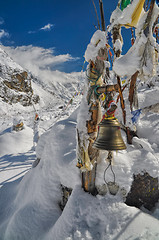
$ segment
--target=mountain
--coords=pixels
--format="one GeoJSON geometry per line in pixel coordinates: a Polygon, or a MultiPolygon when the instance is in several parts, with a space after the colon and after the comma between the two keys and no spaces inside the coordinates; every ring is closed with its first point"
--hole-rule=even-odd
{"type": "Polygon", "coordinates": [[[11,59],[11,58],[1,47],[0,50],[0,96],[4,102],[11,104],[20,102],[19,103],[24,106],[27,106],[31,105],[31,102],[38,103],[39,101],[39,96],[34,94],[32,87],[32,81],[33,79],[31,75],[18,64],[11,59]]]}
{"type": "Polygon", "coordinates": [[[10,53],[7,53],[7,49],[2,44],[0,47],[0,100],[10,104],[19,103],[23,106],[31,106],[35,104],[37,109],[41,107],[48,109],[54,109],[55,105],[61,107],[67,105],[67,102],[73,97],[75,93],[80,91],[83,77],[82,77],[80,72],[78,73],[67,73],[61,72],[57,70],[54,71],[50,70],[50,71],[42,66],[39,70],[39,72],[35,72],[19,64],[10,53]]]}

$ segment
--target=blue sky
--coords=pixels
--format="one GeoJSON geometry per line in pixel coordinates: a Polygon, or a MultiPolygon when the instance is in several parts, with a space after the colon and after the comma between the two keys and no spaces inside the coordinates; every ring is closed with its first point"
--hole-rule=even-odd
{"type": "MultiPolygon", "coordinates": [[[[3,45],[8,46],[26,46],[30,45],[40,47],[45,49],[52,48],[54,55],[62,55],[71,54],[72,59],[56,66],[57,69],[68,72],[73,71],[80,71],[84,60],[83,56],[90,39],[95,31],[94,25],[97,25],[96,17],[93,5],[91,0],[40,0],[7,0],[1,1],[0,12],[0,40],[3,45]]],[[[105,17],[106,25],[109,25],[109,21],[111,13],[116,7],[118,0],[103,0],[105,17]]],[[[94,0],[98,11],[99,11],[99,0],[94,0]]]]}

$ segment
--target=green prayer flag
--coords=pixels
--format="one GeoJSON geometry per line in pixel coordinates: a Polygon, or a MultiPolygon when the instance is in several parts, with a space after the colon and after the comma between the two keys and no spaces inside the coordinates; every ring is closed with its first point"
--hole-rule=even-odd
{"type": "Polygon", "coordinates": [[[127,6],[128,5],[131,3],[131,0],[122,0],[121,3],[121,8],[122,12],[124,8],[125,9],[127,6]]]}

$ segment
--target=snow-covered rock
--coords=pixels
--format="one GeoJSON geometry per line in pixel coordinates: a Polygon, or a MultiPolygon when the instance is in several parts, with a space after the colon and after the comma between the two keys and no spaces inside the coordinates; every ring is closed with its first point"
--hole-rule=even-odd
{"type": "Polygon", "coordinates": [[[32,77],[32,76],[18,64],[11,59],[9,55],[1,48],[0,49],[0,96],[2,100],[10,104],[20,102],[23,106],[27,106],[32,104],[32,101],[36,103],[39,102],[39,97],[33,93],[33,90],[31,85],[32,77]]]}

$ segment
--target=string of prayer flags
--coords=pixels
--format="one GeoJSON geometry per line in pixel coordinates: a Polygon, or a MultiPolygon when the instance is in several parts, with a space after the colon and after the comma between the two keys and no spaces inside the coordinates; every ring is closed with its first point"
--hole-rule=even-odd
{"type": "Polygon", "coordinates": [[[80,94],[84,94],[80,91],[76,92],[74,94],[67,104],[65,108],[65,111],[69,105],[72,105],[74,97],[78,96],[80,94]]]}

